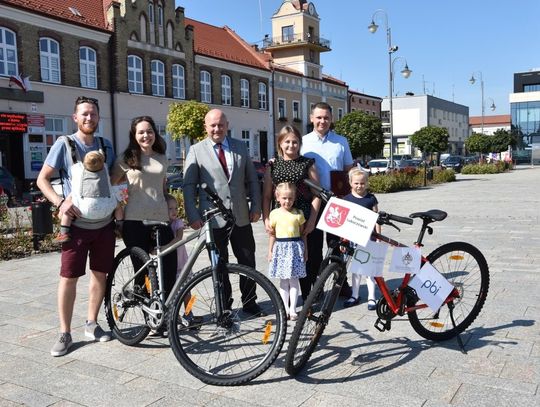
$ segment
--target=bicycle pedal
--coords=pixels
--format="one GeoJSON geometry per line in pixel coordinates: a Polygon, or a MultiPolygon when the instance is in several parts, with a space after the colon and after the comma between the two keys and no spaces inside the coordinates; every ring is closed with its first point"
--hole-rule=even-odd
{"type": "Polygon", "coordinates": [[[374,326],[375,328],[381,332],[388,331],[391,329],[391,321],[389,320],[383,320],[380,318],[378,318],[375,323],[374,326]]]}

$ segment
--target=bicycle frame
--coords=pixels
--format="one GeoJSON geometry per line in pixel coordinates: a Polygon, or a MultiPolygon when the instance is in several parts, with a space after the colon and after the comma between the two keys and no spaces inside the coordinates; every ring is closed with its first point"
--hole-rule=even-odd
{"type": "MultiPolygon", "coordinates": [[[[160,249],[161,245],[158,230],[156,236],[157,249],[156,254],[150,254],[150,259],[139,268],[134,274],[132,278],[127,281],[122,288],[122,293],[134,279],[142,273],[146,272],[147,268],[153,267],[157,267],[159,290],[160,299],[165,308],[169,307],[173,299],[173,295],[186,280],[200,254],[205,247],[208,252],[212,269],[214,285],[214,290],[216,297],[218,315],[221,316],[224,309],[222,295],[222,279],[219,270],[220,264],[218,251],[214,241],[213,232],[210,221],[219,211],[218,207],[207,211],[204,215],[205,221],[203,227],[198,231],[192,233],[188,236],[163,250],[160,249]],[[198,239],[194,247],[188,257],[188,259],[167,298],[165,298],[163,272],[163,257],[175,251],[180,247],[196,239],[198,239]]],[[[144,310],[151,314],[159,314],[161,310],[156,310],[143,306],[144,310]]]]}

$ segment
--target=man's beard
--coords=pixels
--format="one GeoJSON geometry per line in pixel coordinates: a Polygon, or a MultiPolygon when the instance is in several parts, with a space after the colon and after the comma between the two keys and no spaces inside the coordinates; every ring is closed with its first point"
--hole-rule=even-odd
{"type": "Polygon", "coordinates": [[[97,128],[97,124],[84,124],[78,126],[79,131],[87,135],[93,135],[95,132],[97,128]]]}

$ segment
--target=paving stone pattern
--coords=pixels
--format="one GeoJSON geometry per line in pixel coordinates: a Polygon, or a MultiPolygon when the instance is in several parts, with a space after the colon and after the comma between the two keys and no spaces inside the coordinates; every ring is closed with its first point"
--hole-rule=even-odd
{"type": "MultiPolygon", "coordinates": [[[[394,322],[390,332],[381,333],[374,329],[375,313],[367,311],[365,285],[361,289],[362,304],[348,309],[339,308],[334,314],[317,350],[303,373],[295,378],[288,377],[283,368],[283,359],[287,344],[273,367],[248,385],[225,388],[206,385],[186,373],[176,360],[166,339],[147,339],[139,347],[127,347],[115,340],[107,343],[95,343],[84,338],[88,277],[81,278],[73,321],[74,346],[67,356],[56,358],[50,356],[49,351],[58,334],[56,295],[59,253],[40,255],[0,263],[0,274],[3,283],[0,287],[0,405],[61,406],[75,405],[90,406],[299,406],[303,407],[337,405],[436,407],[449,406],[540,406],[540,205],[540,169],[523,166],[510,173],[495,175],[458,175],[457,182],[411,191],[378,195],[380,210],[403,215],[418,211],[438,208],[448,212],[448,219],[434,225],[435,234],[426,237],[425,253],[448,241],[461,240],[471,242],[484,253],[490,266],[491,282],[485,309],[464,336],[467,354],[460,353],[455,340],[435,344],[418,336],[407,322],[394,322]]],[[[267,239],[260,221],[254,228],[258,247],[257,254],[259,271],[267,273],[266,256],[267,239]]],[[[405,242],[414,242],[418,228],[404,225],[400,234],[386,227],[385,232],[405,242]]],[[[102,327],[107,328],[105,317],[101,316],[102,327]]]]}

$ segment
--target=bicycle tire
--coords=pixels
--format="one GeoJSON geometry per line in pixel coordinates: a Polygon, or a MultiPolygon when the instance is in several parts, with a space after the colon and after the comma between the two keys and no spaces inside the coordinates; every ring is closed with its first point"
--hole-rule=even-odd
{"type": "MultiPolygon", "coordinates": [[[[254,379],[268,369],[277,357],[285,340],[287,324],[285,309],[279,293],[271,281],[258,271],[242,265],[225,264],[231,283],[233,301],[228,312],[218,322],[211,266],[206,268],[188,278],[175,295],[169,311],[169,340],[173,351],[180,364],[193,376],[208,384],[224,386],[240,385],[254,379]],[[240,276],[254,280],[257,302],[266,315],[262,316],[252,316],[242,311],[242,302],[239,290],[240,276]],[[186,315],[186,310],[195,316],[190,321],[186,315]]],[[[246,302],[255,298],[246,298],[246,302]]]]}
{"type": "Polygon", "coordinates": [[[293,376],[297,375],[302,369],[308,361],[317,345],[327,325],[333,310],[336,301],[339,296],[339,291],[335,288],[345,276],[346,272],[340,263],[330,263],[322,271],[315,283],[299,315],[292,333],[285,359],[285,369],[287,373],[293,376]]]}
{"type": "MultiPolygon", "coordinates": [[[[134,280],[130,283],[124,292],[120,290],[135,273],[133,261],[141,265],[149,261],[149,256],[143,249],[136,247],[122,249],[115,258],[113,271],[107,277],[104,304],[104,308],[108,324],[113,334],[121,343],[131,346],[136,345],[146,338],[150,331],[146,321],[146,316],[142,308],[142,301],[133,294],[136,285],[134,280]]],[[[137,291],[149,297],[158,288],[157,276],[154,268],[148,268],[148,279],[145,275],[145,285],[137,291]]]]}
{"type": "Polygon", "coordinates": [[[429,340],[440,341],[451,339],[469,327],[479,314],[485,302],[489,287],[489,269],[485,258],[481,252],[471,244],[463,242],[450,242],[436,249],[427,256],[427,260],[459,291],[460,295],[453,303],[454,307],[453,314],[456,325],[454,329],[450,316],[448,304],[442,306],[437,314],[427,308],[409,312],[408,317],[410,324],[419,335],[429,340]]]}

